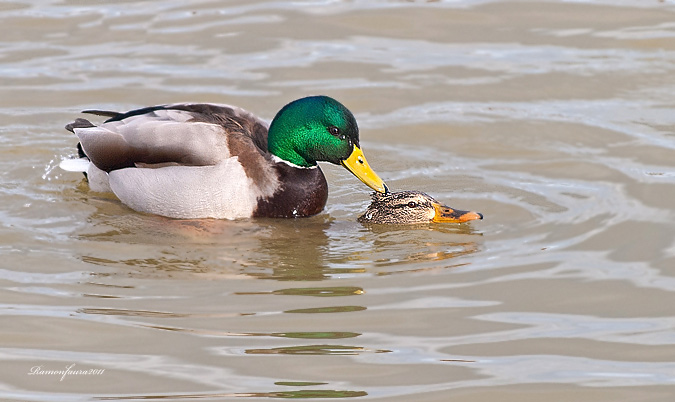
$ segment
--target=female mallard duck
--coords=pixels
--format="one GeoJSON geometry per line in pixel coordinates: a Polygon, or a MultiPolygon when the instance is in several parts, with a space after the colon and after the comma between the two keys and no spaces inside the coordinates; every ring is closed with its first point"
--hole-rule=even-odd
{"type": "Polygon", "coordinates": [[[479,219],[483,219],[483,215],[477,212],[457,210],[443,205],[425,193],[413,191],[398,192],[381,194],[376,192],[372,196],[372,201],[365,213],[357,219],[360,223],[388,224],[410,224],[436,222],[452,222],[459,223],[479,219]]]}
{"type": "Polygon", "coordinates": [[[80,117],[65,127],[79,137],[78,151],[85,165],[66,161],[62,164],[63,169],[85,171],[92,190],[112,192],[126,205],[135,210],[175,218],[197,218],[302,217],[317,214],[324,208],[328,193],[327,181],[316,162],[325,161],[342,165],[368,186],[378,192],[388,192],[386,185],[369,166],[359,146],[359,131],[353,114],[339,102],[326,96],[312,96],[293,101],[281,109],[269,125],[249,112],[233,106],[212,104],[177,104],[148,107],[123,113],[104,111],[84,111],[110,118],[98,126],[80,117]]]}

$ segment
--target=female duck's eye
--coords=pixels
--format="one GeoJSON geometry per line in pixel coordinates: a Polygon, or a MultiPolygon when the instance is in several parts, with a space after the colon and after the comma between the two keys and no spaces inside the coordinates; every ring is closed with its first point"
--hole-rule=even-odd
{"type": "Polygon", "coordinates": [[[330,126],[329,128],[328,126],[328,131],[329,131],[331,135],[338,136],[340,133],[340,129],[334,126],[330,126]]]}
{"type": "Polygon", "coordinates": [[[415,208],[419,205],[415,202],[411,201],[412,202],[408,202],[407,206],[411,208],[415,208]]]}

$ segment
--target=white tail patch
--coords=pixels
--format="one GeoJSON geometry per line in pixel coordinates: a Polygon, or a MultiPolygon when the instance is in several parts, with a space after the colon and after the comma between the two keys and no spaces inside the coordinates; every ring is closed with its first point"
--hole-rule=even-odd
{"type": "Polygon", "coordinates": [[[87,172],[88,169],[91,163],[87,158],[80,158],[76,159],[65,159],[59,163],[59,167],[63,170],[71,172],[87,172]]]}

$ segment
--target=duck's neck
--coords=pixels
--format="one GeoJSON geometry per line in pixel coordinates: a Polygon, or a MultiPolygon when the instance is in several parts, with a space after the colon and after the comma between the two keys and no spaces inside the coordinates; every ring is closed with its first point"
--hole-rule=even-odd
{"type": "Polygon", "coordinates": [[[268,151],[273,155],[293,165],[300,167],[310,167],[317,166],[316,160],[312,158],[307,144],[313,143],[314,139],[312,133],[313,128],[311,124],[303,125],[298,125],[297,121],[302,121],[305,116],[308,112],[303,108],[288,108],[287,104],[275,117],[272,121],[268,130],[268,151]]]}
{"type": "Polygon", "coordinates": [[[326,180],[319,166],[311,169],[296,167],[282,161],[275,164],[281,186],[270,198],[259,199],[253,217],[263,217],[286,218],[312,216],[322,211],[326,203],[328,195],[328,188],[326,180]]]}
{"type": "Polygon", "coordinates": [[[318,166],[317,165],[316,161],[308,160],[299,152],[306,143],[304,137],[298,134],[294,135],[281,135],[277,134],[272,130],[275,126],[271,126],[268,136],[268,151],[281,160],[296,166],[306,168],[318,166]]]}
{"type": "Polygon", "coordinates": [[[289,165],[300,168],[309,168],[317,166],[316,162],[309,162],[293,149],[286,146],[279,147],[274,145],[270,146],[268,142],[268,151],[281,162],[283,162],[289,165]]]}
{"type": "Polygon", "coordinates": [[[318,164],[311,165],[307,166],[299,165],[282,158],[274,154],[272,154],[272,159],[275,163],[279,163],[284,164],[291,167],[299,169],[314,169],[318,167],[318,164]]]}

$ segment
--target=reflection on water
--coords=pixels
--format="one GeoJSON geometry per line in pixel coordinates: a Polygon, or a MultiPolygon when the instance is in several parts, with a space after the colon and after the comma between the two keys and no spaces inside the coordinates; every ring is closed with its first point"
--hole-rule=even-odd
{"type": "Polygon", "coordinates": [[[285,313],[315,314],[334,313],[341,313],[356,312],[366,310],[366,307],[360,306],[351,306],[340,306],[320,307],[300,309],[286,310],[285,313]]]}
{"type": "Polygon", "coordinates": [[[272,398],[297,399],[320,398],[347,398],[362,397],[369,394],[363,391],[314,390],[298,390],[296,391],[258,392],[225,394],[221,393],[207,394],[186,394],[154,395],[123,396],[101,397],[96,397],[95,400],[151,400],[174,399],[178,400],[185,399],[209,399],[218,400],[222,398],[272,398]]]}
{"type": "MultiPolygon", "coordinates": [[[[99,255],[81,255],[83,262],[100,265],[131,268],[138,275],[155,275],[160,272],[167,274],[246,275],[256,278],[283,281],[317,281],[339,277],[358,275],[378,275],[446,269],[467,264],[463,262],[452,264],[447,261],[477,252],[480,248],[477,242],[465,242],[469,237],[483,234],[468,224],[437,224],[404,226],[390,225],[363,225],[353,222],[346,225],[325,215],[295,221],[263,220],[246,221],[176,220],[151,216],[128,216],[129,210],[122,215],[111,216],[100,211],[97,225],[84,228],[85,233],[78,235],[82,240],[133,243],[141,247],[161,246],[160,257],[144,258],[104,258],[99,255]],[[194,245],[192,250],[178,255],[176,248],[166,246],[176,242],[194,245]],[[143,233],[133,229],[139,225],[144,227],[143,233]]],[[[310,288],[303,290],[277,290],[271,293],[302,292],[309,294],[310,288]]],[[[326,295],[334,294],[338,289],[318,291],[326,295]]]]}
{"type": "Polygon", "coordinates": [[[18,0],[0,4],[0,178],[0,323],[2,330],[0,399],[34,401],[145,400],[220,400],[286,398],[371,398],[414,401],[560,399],[606,401],[671,401],[675,369],[672,362],[675,328],[671,307],[675,302],[675,164],[673,3],[669,1],[551,1],[521,3],[508,0],[409,1],[217,2],[211,0],[96,3],[18,0]],[[62,158],[73,155],[76,138],[62,128],[84,108],[124,110],[147,105],[186,101],[238,104],[269,120],[289,100],[318,92],[338,98],[355,112],[368,159],[392,190],[420,190],[449,205],[485,212],[485,220],[464,225],[364,226],[355,221],[369,203],[369,190],[340,167],[322,165],[331,189],[325,213],[300,220],[174,220],[132,212],[113,197],[90,192],[82,177],[54,169],[62,158]],[[106,370],[103,376],[30,376],[31,367],[59,370],[70,365],[106,370]]]}
{"type": "Polygon", "coordinates": [[[364,293],[363,288],[353,287],[323,287],[319,288],[295,288],[275,290],[270,292],[250,293],[235,293],[240,295],[251,294],[259,294],[282,295],[297,295],[312,296],[325,297],[344,296],[359,295],[364,293]]]}
{"type": "Polygon", "coordinates": [[[279,354],[302,355],[358,355],[364,353],[390,353],[390,350],[369,350],[363,347],[339,345],[304,345],[302,346],[296,346],[265,349],[249,349],[244,352],[248,354],[279,354]]]}

